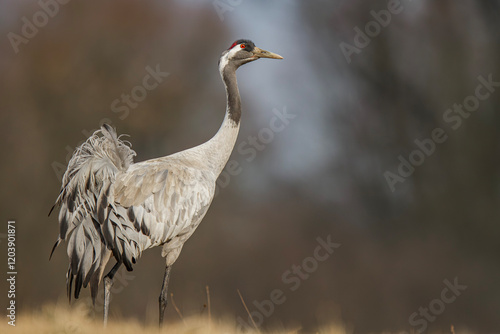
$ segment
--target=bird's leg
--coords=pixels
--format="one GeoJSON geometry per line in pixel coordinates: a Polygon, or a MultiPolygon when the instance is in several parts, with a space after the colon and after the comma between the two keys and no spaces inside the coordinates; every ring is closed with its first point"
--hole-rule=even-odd
{"type": "Polygon", "coordinates": [[[110,297],[111,288],[113,284],[113,278],[117,271],[121,265],[121,262],[117,262],[105,277],[104,280],[104,326],[107,326],[110,297]]]}
{"type": "Polygon", "coordinates": [[[163,323],[164,314],[167,304],[167,293],[169,280],[170,276],[171,266],[166,265],[165,270],[162,286],[161,292],[159,298],[159,326],[162,327],[163,323]]]}

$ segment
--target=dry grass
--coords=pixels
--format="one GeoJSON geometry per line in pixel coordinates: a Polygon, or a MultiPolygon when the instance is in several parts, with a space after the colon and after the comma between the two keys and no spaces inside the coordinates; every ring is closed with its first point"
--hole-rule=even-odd
{"type": "MultiPolygon", "coordinates": [[[[100,333],[113,334],[159,334],[163,333],[180,334],[237,334],[241,333],[252,334],[291,334],[300,333],[301,328],[269,331],[257,330],[243,332],[238,329],[233,319],[216,319],[205,316],[185,317],[178,321],[167,321],[162,331],[155,325],[146,325],[135,319],[111,319],[105,329],[100,316],[94,318],[88,315],[88,308],[81,304],[70,307],[65,303],[55,305],[54,304],[43,306],[40,311],[21,312],[16,319],[16,327],[8,325],[6,319],[0,323],[0,333],[33,334],[96,334],[100,333]]],[[[329,325],[316,332],[318,334],[347,334],[353,332],[342,325],[329,325]]],[[[450,331],[445,333],[455,334],[455,328],[451,326],[450,331]]],[[[473,334],[467,331],[460,331],[460,333],[473,334]]],[[[413,334],[417,332],[409,330],[413,334]]],[[[382,334],[392,334],[387,332],[382,334]]]]}
{"type": "MultiPolygon", "coordinates": [[[[156,326],[147,326],[134,319],[110,320],[106,329],[104,329],[101,320],[92,319],[88,315],[85,307],[69,307],[61,305],[45,305],[41,310],[21,313],[16,317],[16,327],[9,326],[5,320],[0,323],[0,333],[12,333],[69,334],[95,334],[99,333],[114,334],[135,334],[139,333],[148,334],[171,333],[176,334],[180,333],[191,334],[233,334],[242,332],[238,330],[234,321],[226,320],[209,319],[209,317],[188,317],[174,323],[168,322],[162,331],[156,326]]],[[[324,334],[347,334],[347,331],[342,327],[331,326],[323,329],[317,333],[324,334]]],[[[290,334],[297,333],[299,329],[294,330],[285,330],[268,332],[250,331],[245,331],[245,333],[277,333],[290,334]]]]}

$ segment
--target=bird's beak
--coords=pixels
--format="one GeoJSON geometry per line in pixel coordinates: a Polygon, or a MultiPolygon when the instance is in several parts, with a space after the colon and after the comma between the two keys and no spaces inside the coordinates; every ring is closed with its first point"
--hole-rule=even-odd
{"type": "Polygon", "coordinates": [[[253,54],[254,52],[254,57],[261,58],[282,59],[283,59],[283,57],[277,54],[261,49],[257,47],[254,47],[253,54]]]}

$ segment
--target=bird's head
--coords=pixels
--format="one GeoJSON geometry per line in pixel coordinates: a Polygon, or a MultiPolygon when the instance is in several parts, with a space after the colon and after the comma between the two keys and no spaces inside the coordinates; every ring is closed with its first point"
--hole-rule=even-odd
{"type": "Polygon", "coordinates": [[[219,67],[222,71],[222,69],[228,66],[234,66],[235,69],[240,66],[260,58],[283,59],[283,57],[277,54],[256,47],[254,43],[249,40],[241,39],[234,42],[228,49],[223,52],[219,61],[219,67]]]}

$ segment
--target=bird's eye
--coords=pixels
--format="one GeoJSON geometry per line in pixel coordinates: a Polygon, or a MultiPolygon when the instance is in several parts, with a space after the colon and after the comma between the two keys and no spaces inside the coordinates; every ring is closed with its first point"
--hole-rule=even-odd
{"type": "Polygon", "coordinates": [[[247,48],[246,47],[246,45],[244,44],[242,44],[240,45],[241,49],[247,48]]]}

